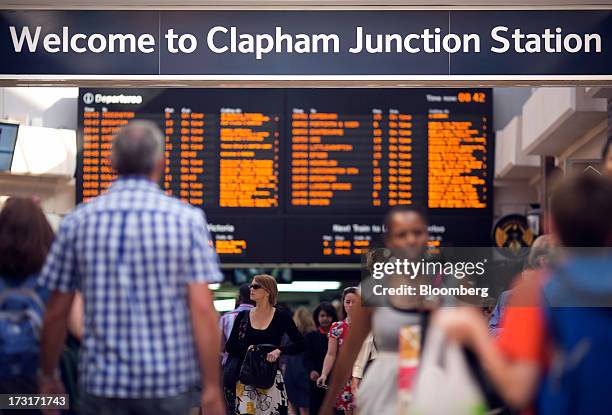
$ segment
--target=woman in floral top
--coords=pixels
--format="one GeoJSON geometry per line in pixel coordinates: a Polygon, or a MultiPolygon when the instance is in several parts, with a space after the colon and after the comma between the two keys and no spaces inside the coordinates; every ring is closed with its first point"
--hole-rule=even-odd
{"type": "MultiPolygon", "coordinates": [[[[343,309],[345,318],[341,321],[333,323],[329,332],[328,348],[323,365],[321,375],[317,380],[317,386],[326,388],[327,379],[333,367],[339,351],[347,337],[350,329],[351,319],[351,312],[353,304],[357,301],[357,287],[348,287],[343,291],[342,298],[343,309]]],[[[338,396],[334,406],[336,413],[350,415],[353,411],[353,396],[351,392],[351,380],[349,376],[346,381],[342,390],[338,396]]]]}

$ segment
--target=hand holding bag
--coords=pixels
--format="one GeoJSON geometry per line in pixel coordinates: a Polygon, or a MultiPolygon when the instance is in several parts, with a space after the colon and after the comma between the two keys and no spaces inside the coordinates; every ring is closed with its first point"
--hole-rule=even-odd
{"type": "Polygon", "coordinates": [[[257,388],[268,389],[274,384],[278,367],[278,361],[272,363],[267,361],[267,354],[278,347],[271,344],[261,344],[259,345],[251,345],[248,349],[240,371],[239,379],[242,384],[253,386],[257,388]]]}
{"type": "Polygon", "coordinates": [[[487,413],[487,406],[482,392],[470,370],[463,352],[459,345],[448,341],[440,329],[432,325],[429,330],[412,396],[412,401],[408,405],[408,415],[444,415],[448,414],[461,415],[479,415],[487,413]]]}

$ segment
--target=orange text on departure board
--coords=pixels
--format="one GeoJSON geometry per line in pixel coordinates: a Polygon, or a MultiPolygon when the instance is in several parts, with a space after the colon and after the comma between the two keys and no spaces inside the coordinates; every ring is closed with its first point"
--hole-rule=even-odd
{"type": "Polygon", "coordinates": [[[83,146],[81,154],[82,160],[82,173],[81,177],[83,202],[90,200],[106,190],[117,177],[110,164],[110,157],[113,137],[121,127],[135,117],[135,113],[130,111],[102,111],[86,109],[83,114],[83,146]]]}
{"type": "Polygon", "coordinates": [[[220,190],[219,195],[219,207],[241,207],[266,208],[278,206],[279,170],[279,148],[278,117],[259,113],[222,112],[220,116],[219,181],[220,190]]]}
{"type": "Polygon", "coordinates": [[[479,120],[452,120],[449,114],[441,113],[429,115],[428,130],[428,161],[429,165],[428,180],[428,207],[433,208],[485,208],[487,204],[486,196],[487,136],[486,117],[479,120]]]}
{"type": "Polygon", "coordinates": [[[350,138],[351,131],[362,127],[358,120],[340,120],[339,114],[333,113],[306,113],[293,111],[291,124],[291,205],[296,206],[329,206],[334,198],[338,193],[351,191],[354,186],[345,178],[357,175],[361,172],[358,167],[340,165],[336,155],[343,153],[350,153],[354,151],[350,138]]]}

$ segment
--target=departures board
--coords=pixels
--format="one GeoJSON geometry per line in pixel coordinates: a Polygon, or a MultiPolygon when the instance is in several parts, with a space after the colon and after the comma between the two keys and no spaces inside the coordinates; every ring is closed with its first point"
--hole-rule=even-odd
{"type": "Polygon", "coordinates": [[[492,219],[492,180],[493,168],[492,93],[490,89],[113,89],[82,89],[79,96],[79,146],[77,174],[77,200],[85,202],[105,191],[116,177],[108,161],[114,133],[132,119],[146,119],[156,122],[166,136],[166,168],[160,186],[165,192],[205,210],[216,249],[224,263],[271,263],[282,264],[321,263],[357,263],[368,247],[379,243],[383,232],[382,219],[387,210],[398,205],[412,205],[427,208],[430,221],[430,244],[434,246],[487,246],[492,219]]]}

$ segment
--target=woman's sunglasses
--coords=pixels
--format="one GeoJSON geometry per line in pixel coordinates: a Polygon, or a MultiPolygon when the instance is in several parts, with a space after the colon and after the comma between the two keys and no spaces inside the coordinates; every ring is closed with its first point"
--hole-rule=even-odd
{"type": "Polygon", "coordinates": [[[255,290],[262,288],[262,286],[256,283],[254,283],[249,285],[249,288],[255,290]]]}

